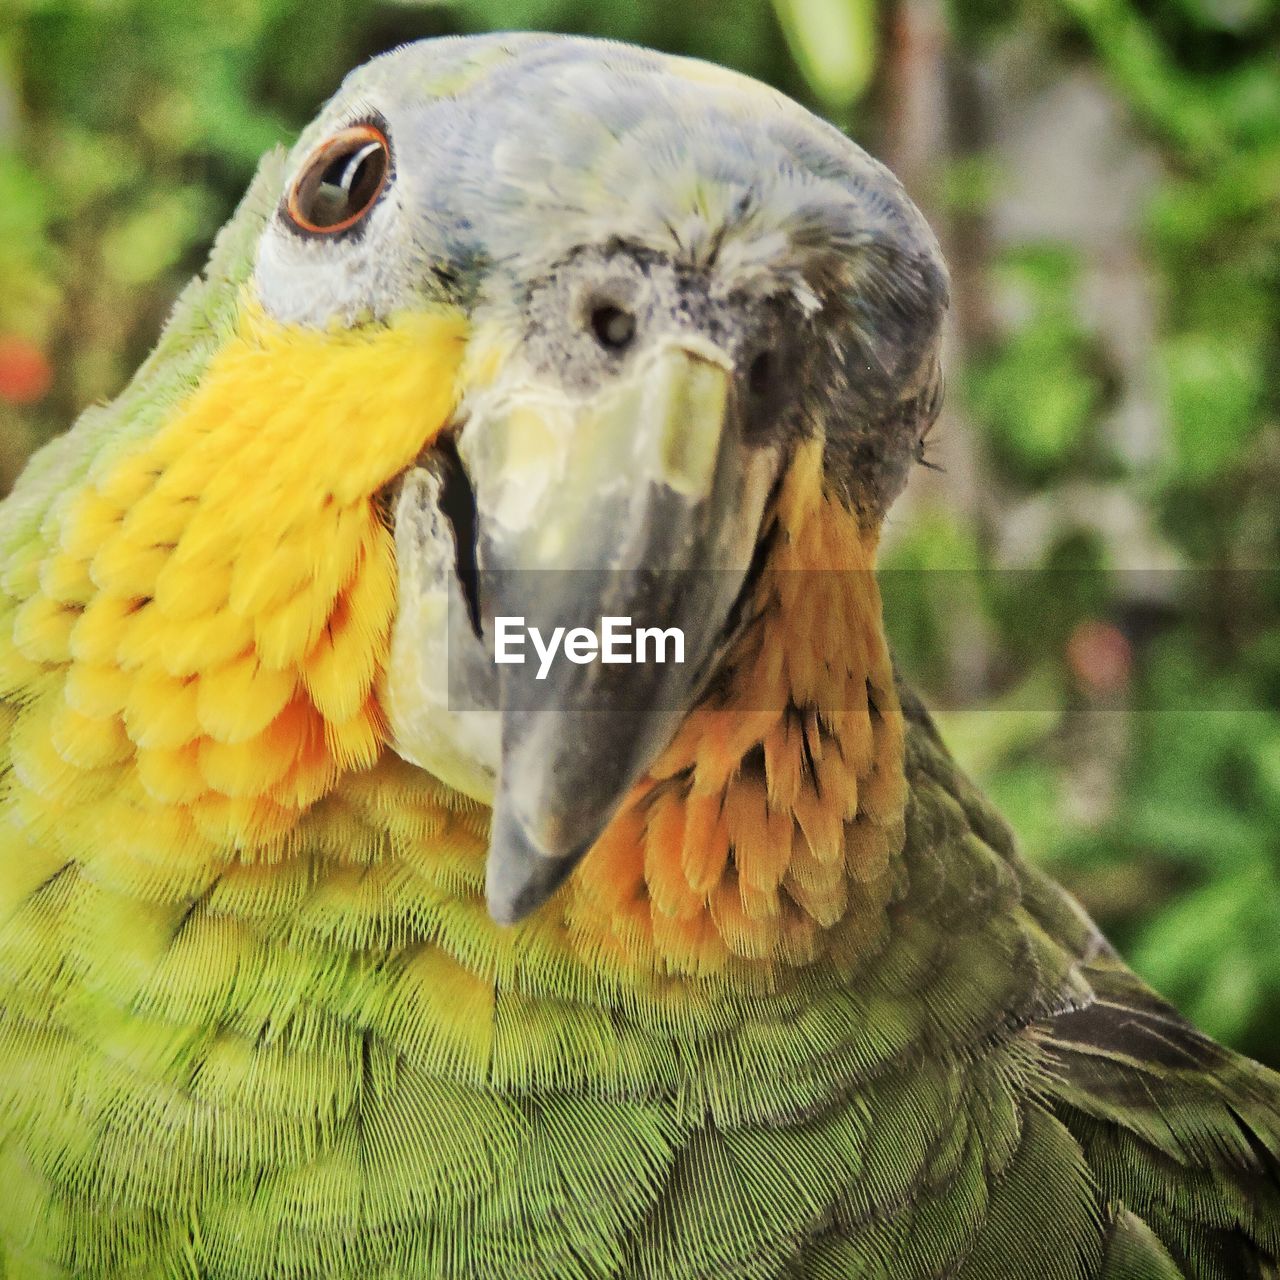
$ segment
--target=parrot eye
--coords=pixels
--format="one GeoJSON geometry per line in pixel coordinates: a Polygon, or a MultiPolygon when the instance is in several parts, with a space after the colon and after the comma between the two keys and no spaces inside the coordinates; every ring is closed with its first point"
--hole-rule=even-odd
{"type": "Polygon", "coordinates": [[[346,230],[361,220],[376,203],[386,184],[390,168],[389,144],[383,132],[372,124],[359,124],[345,128],[319,146],[307,162],[288,195],[286,206],[287,215],[296,227],[308,233],[330,235],[346,230]]]}

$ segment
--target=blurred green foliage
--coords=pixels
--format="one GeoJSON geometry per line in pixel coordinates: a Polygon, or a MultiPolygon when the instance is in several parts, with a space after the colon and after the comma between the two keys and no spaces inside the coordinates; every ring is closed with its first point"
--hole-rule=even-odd
{"type": "MultiPolygon", "coordinates": [[[[1078,252],[1063,242],[1024,246],[997,255],[989,273],[1018,289],[1019,319],[973,350],[957,381],[985,448],[983,484],[1008,504],[1040,491],[1109,480],[1123,484],[1150,517],[1167,570],[1153,583],[1115,568],[1134,559],[1087,520],[1063,520],[1027,572],[972,574],[965,603],[992,628],[998,657],[992,704],[985,712],[954,717],[955,738],[1035,854],[1076,890],[1144,975],[1210,1031],[1275,1064],[1280,1061],[1280,506],[1280,19],[1270,0],[1188,0],[1160,5],[1121,0],[1065,0],[1022,7],[1049,30],[1065,65],[1098,68],[1161,163],[1144,219],[1142,245],[1157,299],[1156,330],[1149,355],[1162,433],[1155,457],[1128,460],[1098,428],[1116,389],[1079,303],[1078,252]],[[1104,619],[1126,646],[1131,669],[1121,689],[1092,689],[1088,655],[1072,648],[1090,619],[1104,619]],[[1071,794],[1084,783],[1106,800],[1082,815],[1071,794]]],[[[947,633],[921,636],[922,618],[945,619],[960,588],[953,582],[945,593],[914,590],[898,610],[915,628],[897,636],[908,666],[945,692],[947,633]]],[[[963,47],[998,39],[1007,22],[994,8],[954,3],[963,47]]],[[[891,560],[910,565],[918,538],[938,547],[937,533],[910,532],[891,560]]],[[[979,521],[979,554],[957,547],[949,566],[990,559],[979,521]]]]}
{"type": "Polygon", "coordinates": [[[968,368],[965,388],[971,412],[989,429],[992,450],[1001,467],[1023,484],[1051,483],[1068,468],[1080,464],[1104,393],[1098,375],[1090,366],[1090,341],[1076,313],[1075,264],[1072,254],[1062,245],[1042,244],[1006,254],[994,270],[1021,293],[1026,315],[997,348],[968,368]]]}
{"type": "MultiPolygon", "coordinates": [[[[939,705],[956,749],[1018,825],[1028,850],[1073,887],[1145,975],[1212,1032],[1280,1066],[1280,419],[1280,18],[1274,0],[949,0],[636,0],[457,0],[453,3],[322,0],[0,0],[0,469],[6,484],[32,444],[63,428],[86,402],[113,394],[151,345],[164,314],[269,146],[288,141],[353,63],[403,40],[451,32],[537,28],[605,35],[716,60],[772,82],[876,144],[890,137],[906,70],[890,71],[905,14],[934,12],[946,43],[944,70],[981,61],[1003,43],[1034,31],[1045,80],[1084,68],[1103,79],[1159,167],[1145,210],[1140,244],[1155,301],[1154,333],[1144,358],[1160,425],[1159,448],[1140,456],[1102,428],[1121,388],[1082,296],[1080,246],[1055,238],[995,247],[964,274],[1017,303],[1011,314],[958,344],[951,393],[973,441],[976,501],[923,503],[896,527],[887,553],[886,598],[902,663],[939,705]],[[1047,537],[1013,555],[1018,572],[976,572],[1009,552],[1001,513],[1026,501],[1095,484],[1118,486],[1135,502],[1168,570],[1156,584],[1117,570],[1134,549],[1068,502],[1047,537]]],[[[1003,174],[980,145],[937,156],[925,200],[937,217],[982,221],[1003,199],[1003,174]]]]}

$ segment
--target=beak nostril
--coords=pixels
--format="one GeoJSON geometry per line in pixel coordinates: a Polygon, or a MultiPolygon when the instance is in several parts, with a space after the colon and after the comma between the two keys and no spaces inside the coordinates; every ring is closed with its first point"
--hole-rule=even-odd
{"type": "Polygon", "coordinates": [[[589,323],[594,336],[601,346],[610,351],[617,352],[625,351],[634,339],[636,328],[635,316],[630,312],[612,304],[602,303],[592,308],[589,315],[589,323]]]}

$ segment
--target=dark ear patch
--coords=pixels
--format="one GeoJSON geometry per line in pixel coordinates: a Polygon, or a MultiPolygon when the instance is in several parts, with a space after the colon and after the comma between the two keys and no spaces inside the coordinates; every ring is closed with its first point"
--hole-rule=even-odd
{"type": "Polygon", "coordinates": [[[826,440],[825,461],[829,481],[850,505],[878,519],[901,491],[919,453],[920,443],[940,410],[942,394],[940,355],[941,330],[949,299],[946,273],[936,253],[905,252],[891,244],[872,244],[851,253],[827,283],[826,317],[837,337],[821,380],[831,397],[821,410],[826,440]]]}
{"type": "MultiPolygon", "coordinates": [[[[937,352],[932,352],[922,375],[908,381],[919,390],[885,406],[873,400],[862,402],[869,414],[865,418],[849,412],[826,425],[824,465],[829,482],[849,505],[879,520],[905,486],[913,465],[922,460],[923,443],[942,406],[943,380],[937,352]],[[880,416],[870,416],[878,408],[880,416]]],[[[856,392],[849,397],[856,402],[856,392]]]]}

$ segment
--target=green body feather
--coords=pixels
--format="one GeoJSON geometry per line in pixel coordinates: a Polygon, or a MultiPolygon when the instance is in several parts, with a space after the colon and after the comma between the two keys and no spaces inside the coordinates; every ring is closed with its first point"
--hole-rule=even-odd
{"type": "MultiPolygon", "coordinates": [[[[0,1270],[5,1280],[63,1277],[352,1278],[741,1280],[1199,1278],[1280,1276],[1280,1080],[1201,1037],[1124,969],[1074,902],[1019,860],[1005,826],[960,774],[907,693],[908,834],[886,943],[843,970],[810,965],[773,993],[744,994],[716,984],[637,982],[605,964],[569,963],[535,934],[518,956],[499,948],[481,896],[483,815],[406,765],[385,767],[359,792],[320,803],[299,832],[292,861],[251,888],[214,882],[195,899],[137,902],[71,863],[34,885],[14,863],[9,792],[0,792],[0,1270]]],[[[146,432],[187,389],[226,330],[265,202],[256,194],[221,243],[210,279],[190,290],[155,357],[112,409],[94,411],[35,462],[2,515],[6,563],[38,542],[45,509],[121,441],[146,432]]]]}

